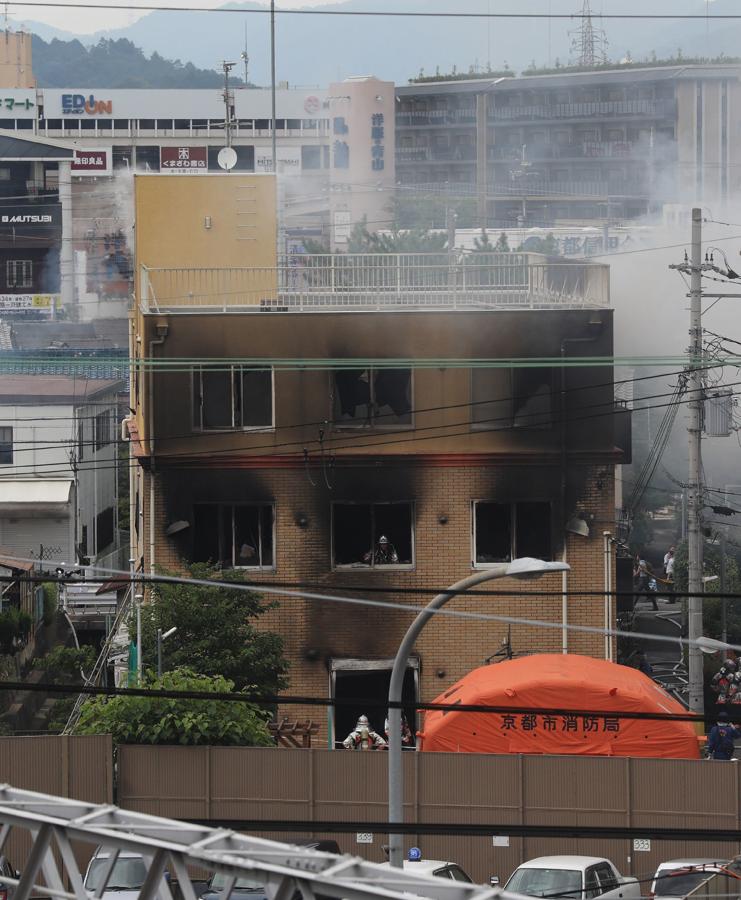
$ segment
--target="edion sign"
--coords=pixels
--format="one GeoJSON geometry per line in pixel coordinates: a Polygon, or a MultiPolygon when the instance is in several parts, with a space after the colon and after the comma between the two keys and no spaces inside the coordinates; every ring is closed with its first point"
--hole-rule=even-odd
{"type": "Polygon", "coordinates": [[[63,115],[90,115],[103,114],[112,115],[112,100],[98,100],[92,93],[87,97],[80,94],[62,94],[61,99],[63,115]]]}

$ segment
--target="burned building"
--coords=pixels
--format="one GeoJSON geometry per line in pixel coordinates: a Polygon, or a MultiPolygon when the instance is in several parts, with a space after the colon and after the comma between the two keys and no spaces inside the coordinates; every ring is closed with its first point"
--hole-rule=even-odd
{"type": "MultiPolygon", "coordinates": [[[[493,596],[459,598],[450,609],[487,614],[485,619],[446,617],[427,626],[410,665],[407,696],[427,699],[497,652],[507,634],[516,652],[577,652],[604,657],[613,651],[602,635],[568,629],[569,624],[602,627],[615,613],[605,605],[603,539],[614,518],[614,466],[626,457],[617,444],[612,362],[613,338],[607,266],[551,260],[536,254],[307,255],[289,265],[275,253],[272,177],[240,175],[179,179],[136,176],[137,302],[131,327],[135,371],[129,432],[138,465],[133,471],[132,555],[147,572],[200,560],[240,569],[254,581],[287,587],[264,622],[284,638],[293,693],[383,699],[391,662],[415,606],[477,569],[522,556],[568,560],[572,571],[525,583],[502,580],[493,596]],[[342,598],[336,601],[295,596],[287,584],[342,598]],[[593,589],[595,596],[567,595],[593,589]]],[[[330,746],[347,732],[362,709],[340,707],[324,721],[330,746]]],[[[285,715],[317,719],[317,711],[292,708],[285,715]]]]}

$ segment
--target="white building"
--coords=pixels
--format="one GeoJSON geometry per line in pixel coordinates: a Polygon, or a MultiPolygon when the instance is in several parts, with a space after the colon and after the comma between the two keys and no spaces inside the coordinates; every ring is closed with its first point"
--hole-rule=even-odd
{"type": "Polygon", "coordinates": [[[113,552],[118,545],[117,486],[117,394],[125,387],[121,381],[92,380],[67,376],[7,375],[0,380],[0,545],[19,557],[62,560],[72,565],[87,557],[96,561],[113,552]]]}

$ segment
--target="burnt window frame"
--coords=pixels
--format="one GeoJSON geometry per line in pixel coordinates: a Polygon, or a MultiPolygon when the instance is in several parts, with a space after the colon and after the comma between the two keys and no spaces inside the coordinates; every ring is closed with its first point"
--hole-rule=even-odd
{"type": "Polygon", "coordinates": [[[376,430],[380,431],[389,430],[415,430],[415,389],[414,368],[410,366],[386,367],[357,367],[347,366],[329,372],[330,386],[330,415],[334,430],[365,431],[376,430]],[[375,399],[375,378],[378,373],[385,371],[409,371],[409,422],[395,422],[390,420],[390,416],[386,413],[380,414],[381,422],[378,421],[379,415],[375,410],[377,406],[375,399]],[[373,410],[368,418],[353,417],[348,419],[339,418],[341,412],[336,379],[336,374],[341,371],[356,371],[369,373],[370,395],[369,408],[373,410]]]}
{"type": "MultiPolygon", "coordinates": [[[[219,545],[222,540],[221,527],[223,511],[227,509],[231,509],[232,549],[231,558],[235,560],[236,545],[234,540],[235,510],[239,508],[251,508],[260,510],[269,509],[271,516],[271,527],[270,536],[272,555],[272,563],[265,565],[260,561],[255,565],[244,565],[233,563],[227,566],[221,565],[222,559],[211,561],[225,570],[241,570],[246,569],[265,572],[276,572],[276,540],[277,536],[276,523],[276,504],[272,501],[240,502],[235,503],[216,501],[193,502],[193,528],[195,533],[196,507],[211,507],[216,508],[219,522],[219,545]]],[[[262,560],[263,551],[262,530],[262,517],[258,512],[258,558],[262,560]]]]}
{"type": "MultiPolygon", "coordinates": [[[[275,389],[275,371],[273,366],[246,366],[242,365],[208,366],[199,365],[191,370],[191,429],[195,433],[269,432],[275,431],[275,408],[276,404],[275,389]],[[270,373],[270,424],[252,425],[236,424],[237,398],[235,391],[240,390],[243,373],[250,370],[270,373]],[[212,372],[230,372],[232,425],[203,426],[203,376],[204,370],[212,372]]],[[[243,418],[243,399],[240,393],[239,414],[243,418]]]]}
{"type": "Polygon", "coordinates": [[[0,465],[14,465],[14,427],[10,425],[0,425],[0,465]],[[4,432],[9,432],[9,437],[3,435],[4,432]]]}
{"type": "Polygon", "coordinates": [[[330,556],[331,571],[361,570],[366,571],[413,571],[416,567],[416,505],[414,500],[369,501],[361,500],[354,501],[339,500],[331,502],[330,556]],[[371,507],[371,541],[368,548],[372,551],[375,547],[380,533],[376,534],[373,512],[374,507],[405,506],[409,508],[409,518],[410,530],[409,541],[411,562],[406,563],[376,564],[372,557],[368,563],[361,561],[349,563],[337,563],[335,555],[335,533],[336,509],[340,506],[347,507],[354,506],[371,507]]]}
{"type": "Polygon", "coordinates": [[[518,424],[516,420],[516,412],[514,408],[514,399],[518,396],[516,384],[517,374],[522,369],[509,366],[506,370],[509,380],[509,395],[499,399],[490,400],[480,399],[475,401],[474,386],[474,380],[477,372],[490,370],[484,367],[475,367],[470,369],[469,383],[471,406],[471,417],[470,424],[471,430],[476,432],[509,430],[542,432],[551,431],[556,427],[557,406],[556,366],[527,367],[550,370],[550,419],[544,423],[538,423],[537,416],[545,416],[543,412],[532,416],[533,420],[531,423],[518,424]],[[477,408],[483,406],[488,403],[509,404],[508,414],[492,420],[476,421],[474,415],[477,408]]]}
{"type": "Polygon", "coordinates": [[[521,498],[517,500],[503,500],[491,498],[481,498],[471,500],[471,568],[476,569],[487,569],[515,559],[519,557],[517,543],[517,507],[526,504],[541,504],[547,507],[548,517],[549,553],[545,556],[546,561],[553,560],[555,551],[553,521],[553,505],[552,500],[541,497],[521,498]],[[477,507],[482,504],[505,507],[509,508],[510,551],[508,560],[479,561],[477,549],[477,507]]]}

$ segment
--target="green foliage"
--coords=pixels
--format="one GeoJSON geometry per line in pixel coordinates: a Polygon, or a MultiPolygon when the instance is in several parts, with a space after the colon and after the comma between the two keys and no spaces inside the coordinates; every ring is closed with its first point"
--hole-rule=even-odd
{"type": "MultiPolygon", "coordinates": [[[[57,645],[51,649],[45,657],[35,660],[34,665],[45,672],[45,681],[57,684],[80,684],[83,680],[83,675],[88,676],[93,668],[96,658],[96,652],[92,646],[83,646],[79,648],[57,645]]],[[[62,695],[55,701],[48,725],[50,731],[61,731],[67,721],[76,701],[76,695],[62,695]]]]}
{"type": "MultiPolygon", "coordinates": [[[[187,700],[127,696],[109,697],[98,696],[84,702],[75,734],[112,734],[114,744],[159,744],[267,746],[273,743],[267,727],[269,714],[250,702],[187,700]]],[[[234,691],[234,682],[221,676],[204,676],[184,667],[165,673],[160,680],[150,675],[144,681],[146,687],[175,691],[193,691],[213,693],[230,693],[234,691]]]]}
{"type": "MultiPolygon", "coordinates": [[[[169,61],[155,52],[149,58],[128,39],[111,40],[103,39],[88,49],[79,40],[65,41],[54,39],[47,43],[36,35],[32,35],[32,47],[34,71],[40,87],[66,87],[72,84],[94,84],[100,88],[220,88],[224,82],[222,76],[215,71],[199,69],[191,63],[184,64],[179,60],[169,61]]],[[[240,78],[233,77],[229,80],[236,86],[243,83],[240,78]]]]}
{"type": "Polygon", "coordinates": [[[431,232],[423,228],[414,228],[407,230],[401,230],[396,227],[389,233],[384,234],[369,232],[364,221],[355,224],[348,240],[348,253],[412,253],[439,252],[445,250],[447,246],[447,237],[446,233],[431,232]]]}
{"type": "MultiPolygon", "coordinates": [[[[289,665],[284,657],[281,637],[272,632],[256,629],[253,621],[275,606],[255,593],[215,585],[210,587],[178,583],[157,585],[152,602],[144,605],[142,612],[142,655],[145,666],[155,667],[156,655],[156,632],[158,627],[165,631],[175,626],[178,630],[163,643],[164,668],[187,668],[202,675],[226,677],[234,682],[239,690],[249,685],[254,692],[268,695],[276,693],[286,685],[285,674],[289,665]]],[[[242,577],[240,573],[226,571],[204,564],[193,564],[188,571],[193,578],[202,580],[239,581],[242,577]]],[[[129,624],[131,635],[136,634],[135,620],[129,624]]]]}
{"type": "Polygon", "coordinates": [[[56,616],[58,608],[58,587],[56,583],[50,582],[44,582],[42,588],[44,593],[43,614],[43,624],[48,627],[52,625],[56,616]]]}
{"type": "MultiPolygon", "coordinates": [[[[721,590],[720,578],[721,564],[721,548],[719,544],[705,544],[703,572],[705,576],[718,576],[716,580],[705,582],[705,593],[709,595],[703,602],[703,629],[706,636],[720,639],[722,631],[722,600],[716,596],[721,590]]],[[[741,593],[741,572],[738,546],[728,545],[725,554],[725,593],[741,593]]],[[[735,644],[741,643],[741,601],[729,599],[726,601],[727,617],[727,629],[729,642],[735,644]]],[[[687,590],[688,580],[688,547],[686,542],[677,546],[675,557],[675,584],[677,591],[687,590]]]]}
{"type": "Polygon", "coordinates": [[[482,227],[480,237],[474,237],[474,243],[473,252],[481,252],[490,253],[495,252],[495,247],[491,243],[486,229],[482,227]]]}
{"type": "Polygon", "coordinates": [[[510,249],[507,236],[505,232],[501,232],[494,247],[494,252],[499,252],[506,253],[510,252],[510,249]]]}
{"type": "Polygon", "coordinates": [[[95,664],[96,654],[93,646],[83,646],[79,648],[57,645],[51,649],[45,657],[35,660],[35,666],[43,670],[48,681],[61,684],[70,684],[79,683],[82,679],[81,671],[88,675],[95,664]]]}
{"type": "Polygon", "coordinates": [[[7,654],[12,654],[26,643],[33,626],[33,618],[26,612],[12,607],[0,614],[0,653],[7,654]]]}
{"type": "Polygon", "coordinates": [[[553,234],[549,233],[545,238],[533,237],[528,238],[526,244],[521,245],[518,249],[524,252],[530,252],[543,254],[549,256],[558,256],[559,252],[558,243],[553,234]]]}
{"type": "Polygon", "coordinates": [[[417,77],[408,79],[410,84],[421,83],[454,81],[484,79],[507,77],[513,77],[515,72],[507,68],[496,70],[477,71],[472,68],[465,72],[457,72],[454,67],[452,73],[440,74],[439,66],[434,75],[425,75],[422,69],[417,77]]]}

